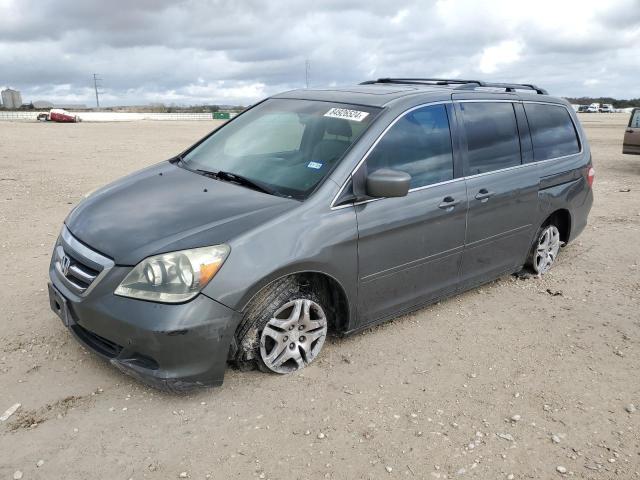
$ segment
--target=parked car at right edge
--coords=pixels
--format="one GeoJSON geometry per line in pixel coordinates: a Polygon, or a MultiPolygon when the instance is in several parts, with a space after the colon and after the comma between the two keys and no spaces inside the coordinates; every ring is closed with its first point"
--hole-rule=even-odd
{"type": "Polygon", "coordinates": [[[640,108],[635,108],[632,112],[624,137],[623,144],[623,154],[640,154],[640,108]]]}

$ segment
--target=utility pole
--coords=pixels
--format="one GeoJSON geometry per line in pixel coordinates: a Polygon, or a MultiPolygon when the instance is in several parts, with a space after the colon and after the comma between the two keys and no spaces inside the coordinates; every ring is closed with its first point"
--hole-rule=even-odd
{"type": "Polygon", "coordinates": [[[100,108],[99,99],[99,93],[100,93],[98,89],[99,86],[99,82],[103,80],[97,76],[99,74],[94,73],[93,76],[95,94],[96,100],[96,104],[97,108],[100,108]]]}
{"type": "Polygon", "coordinates": [[[310,66],[310,62],[307,58],[305,61],[305,77],[306,87],[308,90],[309,86],[309,80],[310,66]]]}

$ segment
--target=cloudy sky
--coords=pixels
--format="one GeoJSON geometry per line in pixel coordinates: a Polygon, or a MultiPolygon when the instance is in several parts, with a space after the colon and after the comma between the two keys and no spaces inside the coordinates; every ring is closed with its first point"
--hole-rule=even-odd
{"type": "Polygon", "coordinates": [[[227,0],[0,0],[0,87],[9,86],[21,90],[25,101],[45,99],[57,102],[94,104],[91,75],[98,72],[103,79],[103,105],[144,104],[154,102],[185,104],[211,103],[246,104],[282,90],[305,87],[305,58],[310,61],[310,86],[343,85],[384,76],[424,76],[470,78],[535,83],[548,89],[552,94],[566,96],[606,95],[622,98],[640,98],[640,0],[441,0],[227,0]]]}

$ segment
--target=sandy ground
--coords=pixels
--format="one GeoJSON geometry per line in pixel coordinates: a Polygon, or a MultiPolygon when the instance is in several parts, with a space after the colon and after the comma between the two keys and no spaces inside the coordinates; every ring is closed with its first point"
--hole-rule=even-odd
{"type": "Polygon", "coordinates": [[[242,479],[477,478],[640,478],[640,412],[627,413],[628,404],[640,405],[640,157],[620,154],[626,116],[595,114],[582,116],[592,146],[596,170],[595,203],[587,229],[577,241],[564,249],[555,268],[542,279],[519,280],[507,277],[353,337],[328,341],[319,360],[303,372],[287,377],[229,370],[223,387],[182,397],[164,395],[136,383],[82,349],[49,309],[46,290],[49,256],[64,217],[86,192],[134,170],[169,157],[212,129],[212,123],[151,122],[68,125],[0,122],[0,414],[17,401],[23,405],[9,420],[0,424],[0,479],[10,479],[18,469],[25,479],[172,479],[184,473],[190,478],[242,479]]]}

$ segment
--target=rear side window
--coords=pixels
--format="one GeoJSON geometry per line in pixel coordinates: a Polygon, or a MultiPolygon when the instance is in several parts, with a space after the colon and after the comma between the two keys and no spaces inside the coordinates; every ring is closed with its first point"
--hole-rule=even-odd
{"type": "Polygon", "coordinates": [[[383,168],[399,170],[408,173],[411,177],[410,189],[429,185],[453,179],[453,158],[449,123],[445,105],[434,105],[420,108],[408,113],[398,120],[381,139],[367,159],[367,170],[371,172],[383,168]]]}
{"type": "Polygon", "coordinates": [[[580,151],[579,142],[575,128],[568,111],[562,106],[527,103],[524,105],[530,129],[534,153],[534,160],[539,161],[574,154],[580,151]]]}
{"type": "Polygon", "coordinates": [[[463,116],[468,148],[467,161],[467,175],[473,175],[515,166],[521,164],[520,141],[513,104],[509,102],[492,103],[488,102],[466,103],[460,103],[463,116]]]}
{"type": "Polygon", "coordinates": [[[634,111],[630,120],[629,127],[634,128],[640,128],[640,110],[634,110],[634,111]]]}

